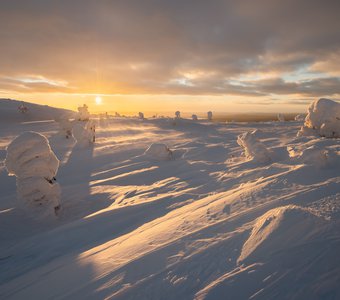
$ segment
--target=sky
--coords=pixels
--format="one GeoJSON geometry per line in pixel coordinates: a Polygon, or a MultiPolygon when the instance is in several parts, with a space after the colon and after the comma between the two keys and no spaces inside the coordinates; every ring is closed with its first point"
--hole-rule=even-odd
{"type": "Polygon", "coordinates": [[[0,0],[0,98],[11,98],[76,110],[79,105],[87,103],[92,111],[114,111],[125,112],[148,111],[159,112],[176,110],[197,112],[211,110],[217,112],[300,112],[305,111],[309,103],[316,98],[327,97],[336,100],[340,99],[340,0],[121,0],[0,0]]]}

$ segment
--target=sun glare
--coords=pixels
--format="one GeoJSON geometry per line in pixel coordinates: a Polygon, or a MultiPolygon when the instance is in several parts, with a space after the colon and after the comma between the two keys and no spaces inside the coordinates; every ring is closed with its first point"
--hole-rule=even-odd
{"type": "Polygon", "coordinates": [[[102,104],[102,98],[100,96],[96,96],[95,101],[96,105],[98,105],[102,104]]]}

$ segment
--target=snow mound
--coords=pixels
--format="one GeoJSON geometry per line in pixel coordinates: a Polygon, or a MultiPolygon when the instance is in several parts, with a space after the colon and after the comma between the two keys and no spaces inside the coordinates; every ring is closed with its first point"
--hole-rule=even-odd
{"type": "Polygon", "coordinates": [[[301,149],[297,149],[293,147],[288,147],[287,149],[291,158],[295,159],[299,162],[308,165],[319,167],[335,166],[340,163],[340,153],[331,147],[326,147],[322,145],[316,145],[312,145],[302,150],[301,149]]]}
{"type": "Polygon", "coordinates": [[[311,135],[317,135],[329,138],[340,138],[340,104],[336,102],[329,99],[322,98],[315,101],[310,105],[308,109],[308,113],[306,117],[305,122],[298,133],[298,136],[311,135]]]}
{"type": "Polygon", "coordinates": [[[144,154],[151,159],[160,160],[168,160],[172,159],[173,155],[172,151],[170,150],[166,144],[158,143],[152,143],[145,152],[144,154]]]}
{"type": "Polygon", "coordinates": [[[266,163],[271,161],[271,154],[269,150],[256,138],[257,133],[253,131],[254,132],[247,132],[238,136],[237,142],[243,149],[244,147],[245,154],[247,158],[255,161],[256,162],[262,163],[266,163]]]}
{"type": "Polygon", "coordinates": [[[312,238],[315,234],[319,233],[326,221],[320,217],[317,216],[308,209],[292,205],[272,209],[257,219],[253,228],[250,236],[243,246],[238,262],[264,260],[267,256],[279,251],[303,244],[312,238]]]}
{"type": "Polygon", "coordinates": [[[60,208],[60,187],[55,181],[55,176],[59,166],[59,161],[51,149],[48,141],[46,137],[36,132],[25,132],[13,140],[7,148],[7,154],[5,164],[9,174],[16,176],[17,190],[19,205],[29,212],[33,213],[35,217],[40,218],[47,216],[55,216],[60,208]]]}

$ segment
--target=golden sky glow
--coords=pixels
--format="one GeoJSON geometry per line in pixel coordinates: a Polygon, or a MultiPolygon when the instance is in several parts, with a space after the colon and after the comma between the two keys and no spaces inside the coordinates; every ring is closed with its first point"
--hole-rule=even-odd
{"type": "Polygon", "coordinates": [[[27,1],[5,0],[0,2],[0,97],[26,100],[75,110],[79,104],[87,103],[92,111],[120,111],[124,112],[190,110],[194,108],[198,111],[216,110],[228,112],[245,111],[304,111],[311,100],[321,97],[340,98],[340,34],[339,1],[301,1],[257,0],[247,2],[227,0],[201,1],[116,1],[62,0],[53,2],[34,0],[27,1]]]}

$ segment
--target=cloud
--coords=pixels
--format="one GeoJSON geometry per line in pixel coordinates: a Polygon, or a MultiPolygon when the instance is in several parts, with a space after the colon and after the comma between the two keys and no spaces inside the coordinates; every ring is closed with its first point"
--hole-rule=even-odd
{"type": "Polygon", "coordinates": [[[0,4],[0,58],[0,78],[17,78],[23,74],[36,74],[52,82],[25,82],[0,80],[0,90],[51,92],[56,91],[78,93],[163,94],[241,95],[259,97],[275,94],[297,94],[311,96],[338,95],[340,40],[340,2],[335,0],[318,1],[314,0],[256,0],[252,1],[220,0],[207,1],[199,0],[180,1],[154,0],[139,1],[135,0],[98,0],[49,1],[37,0],[24,1],[18,0],[2,0],[0,4]],[[283,74],[297,72],[302,68],[314,72],[323,72],[325,78],[311,78],[306,81],[284,81],[283,74]],[[240,79],[237,84],[232,80],[259,72],[275,74],[276,78],[265,81],[250,81],[240,79]],[[69,85],[55,85],[50,83],[62,80],[69,85]]]}

